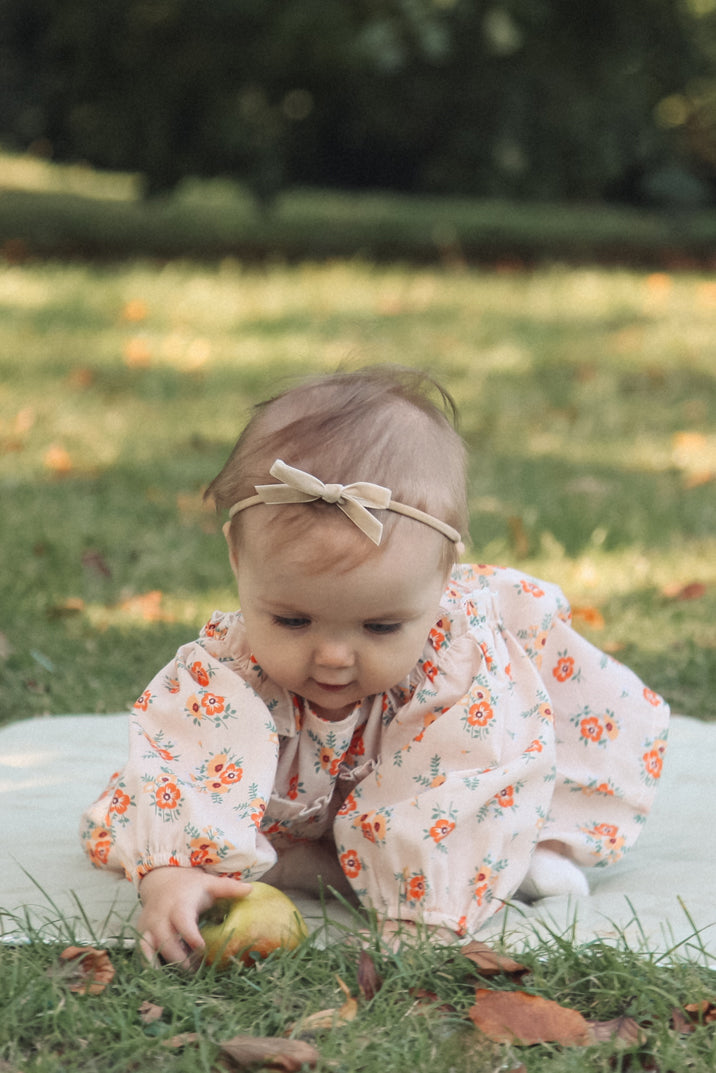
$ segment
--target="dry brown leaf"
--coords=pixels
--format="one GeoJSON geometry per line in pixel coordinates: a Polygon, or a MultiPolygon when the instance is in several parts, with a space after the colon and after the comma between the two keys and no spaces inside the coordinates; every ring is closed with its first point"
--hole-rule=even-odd
{"type": "Polygon", "coordinates": [[[70,991],[80,994],[100,994],[114,978],[115,971],[107,952],[90,947],[70,946],[61,952],[60,961],[67,963],[67,969],[63,974],[63,978],[67,984],[70,991]]]}
{"type": "Polygon", "coordinates": [[[475,1004],[468,1012],[470,1018],[478,1029],[493,1042],[527,1045],[549,1042],[554,1042],[566,1046],[585,1046],[591,1042],[589,1024],[578,1011],[564,1007],[553,1001],[519,991],[511,992],[476,989],[475,1004]]]}
{"type": "Polygon", "coordinates": [[[90,548],[84,551],[81,559],[83,568],[90,572],[106,578],[111,577],[111,570],[104,556],[99,550],[90,548]]]}
{"type": "Polygon", "coordinates": [[[702,1000],[698,1002],[686,1004],[682,1010],[674,1010],[672,1019],[677,1030],[685,1032],[692,1032],[696,1026],[716,1023],[716,1000],[702,1000]],[[679,1014],[685,1027],[679,1027],[676,1023],[679,1014]]]}
{"type": "Polygon", "coordinates": [[[327,1029],[332,1029],[347,1024],[357,1017],[358,1007],[356,999],[352,996],[348,987],[338,975],[336,978],[339,986],[346,996],[346,1000],[340,1008],[331,1008],[319,1011],[300,1020],[292,1029],[297,1028],[302,1034],[327,1029]]]}
{"type": "Polygon", "coordinates": [[[707,586],[701,582],[695,581],[682,586],[678,583],[666,586],[662,589],[662,593],[666,598],[678,601],[687,601],[703,597],[707,591],[707,586]]]}
{"type": "Polygon", "coordinates": [[[138,1011],[139,1018],[142,1023],[148,1025],[160,1020],[164,1012],[164,1007],[159,1006],[147,1000],[142,1003],[138,1011]]]}
{"type": "Polygon", "coordinates": [[[461,948],[462,955],[466,957],[474,964],[481,975],[489,976],[504,974],[520,977],[531,971],[527,967],[509,957],[494,950],[488,944],[477,941],[472,941],[461,948]]]}
{"type": "Polygon", "coordinates": [[[619,1017],[609,1021],[601,1022],[588,1022],[591,1034],[595,1043],[610,1042],[627,1046],[643,1045],[646,1041],[647,1037],[645,1032],[633,1018],[627,1017],[619,1017]]]}
{"type": "Polygon", "coordinates": [[[189,1044],[197,1042],[200,1038],[198,1033],[194,1032],[186,1032],[177,1034],[167,1039],[161,1041],[162,1046],[171,1049],[180,1049],[189,1044]]]}
{"type": "Polygon", "coordinates": [[[358,963],[357,976],[358,988],[363,998],[367,1001],[372,1000],[378,992],[382,986],[382,980],[377,971],[373,959],[367,950],[363,949],[360,953],[358,963]]]}
{"type": "Polygon", "coordinates": [[[255,1037],[241,1035],[219,1043],[222,1052],[229,1058],[233,1065],[239,1068],[257,1064],[295,1073],[304,1065],[312,1067],[316,1065],[320,1057],[319,1052],[310,1044],[303,1040],[266,1037],[255,1037]]]}

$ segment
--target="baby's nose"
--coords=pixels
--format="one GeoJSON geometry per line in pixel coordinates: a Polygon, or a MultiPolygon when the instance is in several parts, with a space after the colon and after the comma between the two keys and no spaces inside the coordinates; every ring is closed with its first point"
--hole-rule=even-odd
{"type": "Polygon", "coordinates": [[[354,664],[354,654],[352,646],[335,638],[328,638],[320,644],[315,653],[315,660],[318,665],[326,667],[348,667],[354,664]]]}

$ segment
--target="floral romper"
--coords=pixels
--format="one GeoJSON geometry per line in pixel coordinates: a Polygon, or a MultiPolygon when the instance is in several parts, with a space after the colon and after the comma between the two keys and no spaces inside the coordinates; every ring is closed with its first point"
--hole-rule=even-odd
{"type": "Polygon", "coordinates": [[[197,641],[184,646],[137,700],[130,722],[128,762],[83,817],[81,835],[92,863],[122,871],[135,882],[158,865],[199,866],[216,873],[256,880],[273,865],[281,848],[314,839],[332,840],[340,865],[362,903],[387,916],[444,925],[462,933],[474,930],[516,892],[528,869],[535,846],[542,840],[560,840],[580,866],[604,866],[618,860],[639,834],[654,797],[666,748],[668,706],[629,670],[591,645],[571,628],[569,607],[559,588],[508,568],[462,565],[454,569],[421,659],[408,677],[383,694],[367,697],[339,722],[322,720],[305,700],[276,686],[251,657],[240,612],[214,614],[197,641]]]}

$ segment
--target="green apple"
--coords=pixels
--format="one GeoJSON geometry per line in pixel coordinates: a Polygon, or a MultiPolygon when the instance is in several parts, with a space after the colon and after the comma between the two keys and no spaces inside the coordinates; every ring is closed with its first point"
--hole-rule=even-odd
{"type": "Polygon", "coordinates": [[[225,969],[234,957],[248,966],[278,948],[295,949],[308,933],[304,919],[291,899],[280,890],[266,883],[254,882],[249,894],[241,898],[217,900],[211,908],[200,916],[199,924],[205,943],[204,960],[225,969]]]}

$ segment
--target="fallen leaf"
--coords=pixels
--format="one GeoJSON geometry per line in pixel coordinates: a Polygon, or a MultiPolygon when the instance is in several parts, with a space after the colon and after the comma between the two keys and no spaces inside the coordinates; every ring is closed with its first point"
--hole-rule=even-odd
{"type": "Polygon", "coordinates": [[[455,1007],[447,1003],[442,1003],[439,997],[436,993],[422,988],[410,991],[411,996],[416,1000],[416,1005],[410,1012],[429,1014],[435,1012],[440,1012],[450,1014],[455,1013],[455,1007]]]}
{"type": "Polygon", "coordinates": [[[716,1000],[702,1000],[696,1003],[691,1003],[684,1006],[683,1011],[692,1027],[691,1030],[697,1025],[711,1024],[716,1023],[716,1000]]]}
{"type": "Polygon", "coordinates": [[[256,1037],[240,1035],[219,1043],[221,1050],[235,1066],[240,1068],[257,1064],[295,1073],[305,1065],[312,1067],[316,1065],[320,1057],[319,1052],[310,1044],[302,1040],[267,1037],[256,1037]]]}
{"type": "Polygon", "coordinates": [[[146,368],[151,364],[152,356],[151,348],[145,338],[141,336],[136,336],[129,339],[125,344],[123,350],[123,356],[125,364],[131,368],[146,368]]]}
{"type": "Polygon", "coordinates": [[[589,627],[596,630],[604,629],[605,625],[605,621],[603,615],[597,608],[590,606],[576,606],[572,608],[572,617],[573,621],[580,622],[589,627]]]}
{"type": "Polygon", "coordinates": [[[293,1026],[292,1030],[297,1029],[301,1034],[340,1027],[354,1020],[357,1015],[358,1009],[357,1001],[351,994],[346,984],[337,976],[338,984],[346,996],[346,1000],[340,1008],[330,1008],[315,1012],[302,1019],[293,1026]]]}
{"type": "Polygon", "coordinates": [[[665,586],[662,590],[662,595],[669,599],[680,601],[687,601],[703,597],[707,591],[707,586],[701,582],[696,581],[683,585],[675,584],[665,586]]]}
{"type": "Polygon", "coordinates": [[[479,941],[472,941],[461,948],[461,954],[469,959],[476,967],[481,975],[490,976],[501,974],[506,974],[518,977],[522,976],[530,971],[527,967],[509,957],[494,950],[487,944],[479,941]]]}
{"type": "Polygon", "coordinates": [[[163,594],[161,590],[153,590],[146,593],[129,596],[122,600],[119,605],[121,611],[150,622],[161,621],[173,621],[173,616],[161,608],[163,594]]]}
{"type": "Polygon", "coordinates": [[[381,988],[382,984],[382,980],[377,971],[373,960],[367,950],[362,949],[359,956],[357,975],[358,988],[363,998],[367,1001],[372,1000],[381,988]]]}
{"type": "Polygon", "coordinates": [[[63,978],[71,992],[82,994],[100,994],[114,978],[115,971],[107,952],[90,947],[70,946],[61,952],[60,961],[68,964],[63,971],[63,978]]]}
{"type": "Polygon", "coordinates": [[[65,475],[73,471],[73,463],[70,454],[62,445],[56,444],[52,444],[45,452],[43,459],[43,463],[46,469],[57,475],[65,475]]]}
{"type": "Polygon", "coordinates": [[[590,1029],[587,1021],[578,1011],[562,1006],[555,1002],[520,991],[506,992],[478,988],[475,993],[476,1002],[468,1012],[470,1018],[478,1029],[493,1042],[527,1045],[549,1042],[554,1042],[566,1046],[585,1046],[591,1042],[590,1029]]]}
{"type": "Polygon", "coordinates": [[[644,1045],[647,1038],[646,1034],[634,1019],[629,1017],[619,1017],[609,1021],[601,1022],[588,1022],[594,1043],[610,1042],[628,1046],[644,1045]]]}
{"type": "Polygon", "coordinates": [[[199,1034],[195,1032],[186,1032],[177,1034],[167,1039],[161,1041],[162,1046],[172,1049],[180,1049],[192,1043],[198,1042],[199,1038],[199,1034]]]}
{"type": "Polygon", "coordinates": [[[83,599],[79,597],[67,597],[66,599],[47,608],[47,615],[50,619],[70,617],[82,613],[86,607],[83,599]]]}
{"type": "Polygon", "coordinates": [[[98,575],[106,578],[110,578],[112,573],[103,554],[96,549],[86,549],[82,556],[82,566],[87,570],[98,575]]]}
{"type": "Polygon", "coordinates": [[[146,302],[140,298],[127,301],[122,311],[122,319],[131,323],[136,323],[145,320],[148,314],[148,307],[146,302]]]}
{"type": "Polygon", "coordinates": [[[164,1012],[164,1007],[159,1006],[147,1000],[141,1004],[138,1011],[139,1019],[143,1024],[148,1025],[160,1020],[164,1012]]]}

